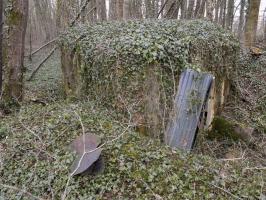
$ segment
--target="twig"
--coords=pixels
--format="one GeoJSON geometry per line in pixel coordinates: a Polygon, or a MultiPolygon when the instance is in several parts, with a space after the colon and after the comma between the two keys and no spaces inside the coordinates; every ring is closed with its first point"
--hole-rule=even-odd
{"type": "Polygon", "coordinates": [[[57,48],[57,46],[55,46],[50,52],[41,62],[34,70],[30,76],[27,81],[31,81],[32,79],[41,67],[53,54],[57,48]]]}
{"type": "MultiPolygon", "coordinates": [[[[130,116],[129,123],[128,125],[122,133],[113,139],[109,141],[105,142],[96,148],[92,150],[88,151],[86,151],[85,145],[85,141],[84,144],[84,151],[80,159],[79,160],[78,164],[74,171],[70,174],[66,184],[65,189],[62,196],[61,200],[65,200],[67,195],[67,190],[71,179],[79,168],[83,159],[85,155],[92,153],[98,150],[103,148],[106,145],[114,142],[121,138],[128,130],[132,126],[130,122],[131,122],[131,114],[130,116]]],[[[85,129],[81,118],[79,114],[75,111],[74,112],[77,116],[81,125],[82,129],[83,139],[84,142],[85,140],[85,129]]]]}
{"type": "Polygon", "coordinates": [[[266,170],[266,167],[254,167],[252,168],[246,168],[243,170],[266,170]]]}
{"type": "Polygon", "coordinates": [[[23,193],[24,194],[25,194],[30,197],[38,200],[44,200],[41,198],[36,196],[25,190],[20,189],[16,187],[4,184],[0,184],[1,186],[6,188],[15,190],[23,193]]]}
{"type": "Polygon", "coordinates": [[[213,184],[211,184],[212,186],[223,191],[231,196],[236,199],[241,200],[243,199],[233,194],[227,190],[218,186],[217,186],[213,184]]]}

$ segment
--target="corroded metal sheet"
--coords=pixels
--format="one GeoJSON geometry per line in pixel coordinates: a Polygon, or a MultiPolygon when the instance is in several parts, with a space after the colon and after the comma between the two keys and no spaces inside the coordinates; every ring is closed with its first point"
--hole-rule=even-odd
{"type": "Polygon", "coordinates": [[[178,148],[186,150],[190,150],[192,148],[196,135],[197,129],[200,119],[202,111],[203,106],[207,99],[214,77],[210,74],[204,73],[200,73],[193,70],[188,69],[182,73],[179,83],[178,93],[175,99],[173,110],[173,114],[168,126],[166,134],[166,143],[170,146],[174,148],[178,148]]]}

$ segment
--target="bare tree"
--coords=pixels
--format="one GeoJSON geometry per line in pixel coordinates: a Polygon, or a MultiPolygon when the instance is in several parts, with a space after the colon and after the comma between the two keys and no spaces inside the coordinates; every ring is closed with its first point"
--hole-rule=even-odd
{"type": "Polygon", "coordinates": [[[6,21],[7,19],[8,31],[8,37],[7,60],[7,74],[4,88],[3,97],[5,101],[10,101],[14,100],[17,101],[21,101],[23,96],[23,62],[24,54],[25,36],[27,24],[28,12],[28,8],[29,4],[28,0],[13,0],[10,2],[12,9],[8,10],[6,21]]]}
{"type": "Polygon", "coordinates": [[[259,12],[260,4],[261,1],[259,0],[248,0],[248,6],[246,18],[245,31],[245,44],[247,47],[251,47],[255,42],[257,29],[259,12]]]}

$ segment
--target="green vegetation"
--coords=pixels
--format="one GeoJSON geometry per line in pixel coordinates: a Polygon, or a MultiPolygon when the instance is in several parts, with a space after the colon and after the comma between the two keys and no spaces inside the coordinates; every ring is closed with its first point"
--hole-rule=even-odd
{"type": "MultiPolygon", "coordinates": [[[[255,170],[249,170],[241,169],[241,163],[230,165],[224,165],[207,156],[183,153],[178,151],[174,151],[155,140],[140,136],[129,128],[120,139],[115,142],[106,145],[103,152],[105,163],[105,172],[97,177],[83,176],[72,178],[67,188],[68,199],[124,199],[152,199],[157,195],[167,199],[211,199],[215,198],[222,199],[234,199],[231,195],[218,188],[219,187],[241,198],[257,199],[260,195],[262,187],[262,176],[255,170]]],[[[1,140],[1,146],[4,150],[1,156],[3,160],[0,170],[1,182],[0,192],[3,198],[15,199],[21,196],[25,199],[29,199],[28,194],[8,188],[2,185],[14,186],[44,199],[50,199],[53,193],[55,199],[59,199],[65,190],[69,174],[69,169],[75,157],[68,150],[69,144],[76,136],[82,134],[81,125],[74,111],[80,114],[86,131],[97,134],[102,137],[102,141],[109,141],[127,130],[127,124],[122,124],[114,119],[107,110],[98,109],[95,105],[89,102],[72,103],[58,102],[49,106],[35,105],[22,107],[21,111],[15,116],[11,116],[1,121],[1,134],[5,134],[6,138],[1,140]]]]}

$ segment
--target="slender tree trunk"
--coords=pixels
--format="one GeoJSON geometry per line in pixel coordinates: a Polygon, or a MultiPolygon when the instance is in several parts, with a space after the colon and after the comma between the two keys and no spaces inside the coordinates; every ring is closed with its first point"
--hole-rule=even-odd
{"type": "Polygon", "coordinates": [[[181,3],[182,0],[169,0],[166,2],[165,0],[166,4],[165,9],[166,13],[165,11],[165,16],[163,17],[170,19],[177,19],[179,10],[181,3]]]}
{"type": "Polygon", "coordinates": [[[194,10],[195,0],[189,0],[188,7],[187,15],[187,19],[191,19],[193,15],[194,10]]]}
{"type": "Polygon", "coordinates": [[[112,20],[117,20],[117,0],[109,0],[109,19],[112,20]]]}
{"type": "Polygon", "coordinates": [[[123,13],[123,18],[126,20],[131,19],[131,15],[130,10],[132,7],[131,8],[132,5],[130,1],[131,0],[124,0],[123,13]]]}
{"type": "Polygon", "coordinates": [[[200,9],[201,5],[201,2],[204,0],[197,0],[196,3],[195,11],[194,14],[194,18],[196,18],[199,14],[200,9]]]}
{"type": "Polygon", "coordinates": [[[25,36],[27,24],[28,12],[28,8],[29,4],[28,0],[10,0],[11,5],[11,9],[9,11],[7,15],[8,35],[8,47],[7,52],[8,50],[7,67],[7,77],[5,83],[3,96],[5,101],[21,101],[23,97],[23,64],[25,44],[25,36]]]}
{"type": "Polygon", "coordinates": [[[238,37],[241,41],[243,38],[243,33],[244,23],[245,7],[245,0],[241,0],[241,3],[240,14],[238,28],[238,37]]]}
{"type": "Polygon", "coordinates": [[[266,9],[265,7],[264,14],[264,44],[266,47],[266,9]]]}
{"type": "Polygon", "coordinates": [[[0,98],[1,100],[2,92],[2,85],[3,79],[2,75],[3,67],[3,22],[4,24],[3,19],[3,1],[0,1],[0,98]]]}
{"type": "Polygon", "coordinates": [[[181,19],[185,19],[187,14],[187,0],[180,0],[182,1],[181,4],[181,19]]]}
{"type": "Polygon", "coordinates": [[[222,0],[216,0],[215,7],[215,20],[214,20],[217,24],[219,21],[219,12],[221,1],[222,0]]]}
{"type": "Polygon", "coordinates": [[[98,0],[96,1],[97,5],[97,11],[98,19],[99,21],[103,21],[107,20],[106,5],[106,1],[104,0],[98,0]]]}
{"type": "Polygon", "coordinates": [[[233,0],[228,0],[227,10],[226,21],[226,28],[230,30],[232,30],[233,21],[234,15],[234,5],[235,1],[233,0]]]}
{"type": "Polygon", "coordinates": [[[123,20],[123,12],[124,0],[117,0],[117,18],[121,20],[122,18],[123,20]]]}
{"type": "Polygon", "coordinates": [[[203,18],[205,13],[206,0],[202,0],[200,7],[198,16],[199,18],[203,18]]]}
{"type": "Polygon", "coordinates": [[[250,46],[254,45],[256,38],[257,27],[258,23],[258,19],[260,4],[261,1],[259,0],[249,0],[248,3],[248,7],[246,19],[245,30],[245,45],[248,47],[252,47],[250,46]]]}

